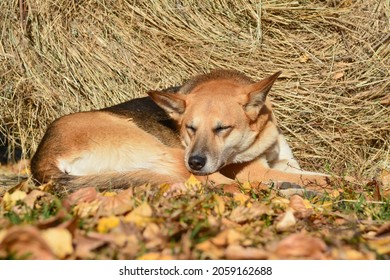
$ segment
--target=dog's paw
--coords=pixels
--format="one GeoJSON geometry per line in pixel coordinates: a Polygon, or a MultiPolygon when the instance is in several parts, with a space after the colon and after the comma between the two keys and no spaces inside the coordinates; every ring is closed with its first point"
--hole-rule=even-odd
{"type": "Polygon", "coordinates": [[[296,194],[301,196],[308,197],[313,197],[317,195],[318,194],[314,191],[305,189],[305,188],[295,183],[287,182],[280,182],[276,183],[276,188],[278,192],[280,195],[288,198],[296,194]]]}

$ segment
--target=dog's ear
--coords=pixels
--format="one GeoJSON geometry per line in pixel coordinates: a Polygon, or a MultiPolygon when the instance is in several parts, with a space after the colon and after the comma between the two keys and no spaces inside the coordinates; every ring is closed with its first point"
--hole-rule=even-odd
{"type": "Polygon", "coordinates": [[[265,103],[266,99],[268,93],[275,81],[281,73],[280,71],[260,81],[245,87],[245,93],[247,97],[247,101],[244,105],[244,110],[245,108],[246,113],[251,120],[255,120],[257,118],[260,111],[265,103]]]}
{"type": "Polygon", "coordinates": [[[172,119],[177,120],[181,117],[180,116],[184,113],[186,106],[185,97],[186,96],[181,94],[175,93],[177,94],[155,91],[149,91],[147,94],[151,97],[153,101],[167,113],[172,119]]]}

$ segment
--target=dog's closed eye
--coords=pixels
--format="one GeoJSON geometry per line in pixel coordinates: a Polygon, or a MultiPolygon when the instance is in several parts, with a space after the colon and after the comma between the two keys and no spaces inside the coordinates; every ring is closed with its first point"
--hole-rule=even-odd
{"type": "Polygon", "coordinates": [[[218,125],[214,128],[214,132],[217,134],[224,132],[230,131],[232,128],[232,126],[228,125],[218,125]]]}
{"type": "Polygon", "coordinates": [[[187,124],[186,127],[187,131],[190,133],[194,134],[196,132],[196,128],[191,124],[187,124]]]}

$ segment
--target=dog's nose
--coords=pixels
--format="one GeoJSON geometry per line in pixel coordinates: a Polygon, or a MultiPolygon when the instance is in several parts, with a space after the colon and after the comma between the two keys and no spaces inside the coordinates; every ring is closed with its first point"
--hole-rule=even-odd
{"type": "Polygon", "coordinates": [[[189,157],[188,163],[191,169],[195,170],[199,170],[203,168],[205,166],[206,162],[206,158],[201,156],[196,156],[198,155],[189,157]]]}

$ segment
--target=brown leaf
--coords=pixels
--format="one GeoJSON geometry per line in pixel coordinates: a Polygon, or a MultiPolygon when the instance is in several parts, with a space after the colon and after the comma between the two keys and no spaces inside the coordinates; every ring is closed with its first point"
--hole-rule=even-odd
{"type": "Polygon", "coordinates": [[[31,226],[18,226],[8,230],[1,243],[0,244],[0,258],[5,258],[11,256],[15,258],[28,259],[33,259],[46,260],[57,259],[49,246],[46,242],[41,236],[39,230],[31,226]]]}
{"type": "Polygon", "coordinates": [[[98,199],[101,203],[98,210],[98,216],[102,216],[121,215],[128,212],[134,208],[134,201],[130,199],[132,198],[133,194],[132,188],[122,191],[117,194],[113,194],[109,196],[104,195],[102,196],[98,196],[98,199]]]}
{"type": "Polygon", "coordinates": [[[88,236],[83,235],[78,231],[76,231],[73,241],[75,245],[75,254],[76,258],[87,259],[92,258],[93,256],[92,251],[98,248],[106,243],[106,241],[88,236]]]}
{"type": "Polygon", "coordinates": [[[313,213],[313,209],[308,200],[302,198],[301,196],[297,195],[293,195],[290,199],[289,207],[293,209],[294,210],[294,214],[299,218],[304,218],[309,216],[313,213]]]}
{"type": "MultiPolygon", "coordinates": [[[[58,213],[54,216],[50,217],[47,219],[39,221],[36,225],[39,229],[48,229],[48,228],[57,226],[63,222],[67,214],[66,210],[64,209],[62,209],[58,211],[58,213]]],[[[71,219],[73,220],[69,220],[69,222],[73,222],[75,220],[71,219]]]]}
{"type": "Polygon", "coordinates": [[[255,204],[250,207],[241,206],[241,205],[233,209],[229,217],[230,220],[237,223],[241,223],[252,220],[262,215],[267,212],[268,208],[264,205],[260,204],[255,204]]]}
{"type": "Polygon", "coordinates": [[[269,253],[262,249],[248,247],[248,248],[243,247],[239,245],[229,245],[226,249],[225,251],[225,255],[227,259],[232,259],[237,260],[241,259],[242,260],[261,260],[268,259],[269,253]]]}
{"type": "Polygon", "coordinates": [[[381,237],[390,236],[390,222],[389,222],[387,223],[386,223],[381,226],[380,227],[377,231],[376,235],[374,236],[379,237],[381,237]]]}
{"type": "Polygon", "coordinates": [[[374,236],[368,238],[368,245],[378,253],[381,254],[390,254],[390,222],[383,224],[377,231],[374,236]]]}
{"type": "Polygon", "coordinates": [[[40,197],[47,195],[49,195],[48,193],[38,190],[33,190],[25,197],[23,201],[25,202],[28,207],[33,208],[34,208],[35,201],[40,197]]]}
{"type": "Polygon", "coordinates": [[[97,199],[98,194],[95,188],[91,187],[87,187],[78,190],[75,192],[69,195],[66,200],[67,203],[73,206],[74,205],[79,204],[84,202],[87,203],[91,202],[97,199]]]}
{"type": "Polygon", "coordinates": [[[276,248],[275,252],[275,257],[278,259],[295,259],[299,258],[306,259],[325,259],[326,244],[322,240],[318,238],[306,235],[301,233],[297,233],[289,236],[280,241],[276,248]]]}

